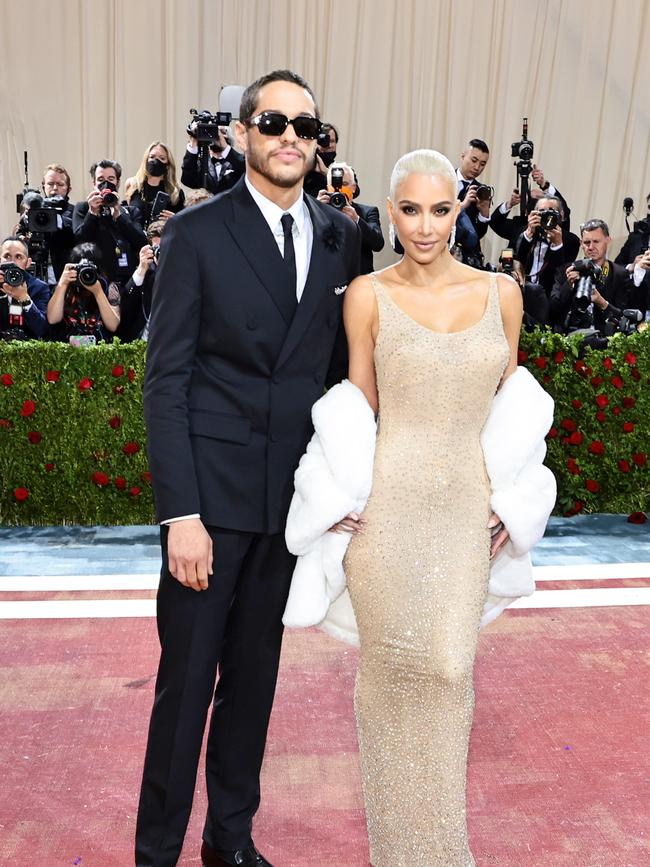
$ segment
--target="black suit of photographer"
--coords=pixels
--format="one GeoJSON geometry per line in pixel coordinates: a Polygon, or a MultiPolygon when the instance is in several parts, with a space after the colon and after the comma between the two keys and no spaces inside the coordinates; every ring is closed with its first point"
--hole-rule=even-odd
{"type": "MultiPolygon", "coordinates": [[[[530,281],[539,283],[549,296],[553,287],[557,269],[567,265],[576,259],[580,248],[580,238],[562,227],[562,245],[557,249],[552,249],[550,244],[545,240],[546,248],[541,266],[537,273],[537,281],[530,281]]],[[[514,256],[522,263],[528,280],[532,269],[536,252],[541,242],[537,233],[533,236],[533,240],[529,241],[523,230],[515,242],[514,251],[514,256]]]]}
{"type": "MultiPolygon", "coordinates": [[[[513,248],[520,235],[527,227],[527,217],[520,214],[518,204],[508,208],[508,202],[501,202],[491,213],[489,225],[496,234],[508,241],[508,245],[513,248]],[[510,213],[516,209],[516,213],[511,217],[510,213]]],[[[556,188],[553,195],[560,199],[563,206],[564,218],[561,223],[563,230],[570,231],[570,209],[565,199],[556,188]]],[[[529,199],[531,209],[535,203],[535,199],[529,199]]]]}
{"type": "Polygon", "coordinates": [[[46,234],[46,240],[49,250],[50,259],[54,274],[57,281],[59,280],[66,264],[69,260],[69,255],[72,248],[76,244],[73,229],[73,217],[74,207],[71,202],[67,202],[65,210],[58,216],[61,220],[61,227],[57,228],[56,232],[46,234]]]}
{"type": "MultiPolygon", "coordinates": [[[[47,308],[50,297],[50,289],[48,284],[27,272],[25,283],[30,298],[32,302],[28,308],[23,308],[22,315],[23,321],[22,326],[13,326],[26,338],[37,339],[44,338],[50,329],[47,319],[47,308]]],[[[0,332],[6,335],[10,334],[9,307],[9,300],[5,293],[4,287],[0,283],[0,332]]]]}
{"type": "Polygon", "coordinates": [[[75,203],[73,217],[73,229],[76,243],[87,242],[95,243],[100,248],[102,259],[102,268],[110,282],[115,282],[122,286],[126,283],[138,264],[139,251],[148,241],[142,229],[141,215],[137,208],[121,205],[119,218],[115,220],[112,216],[96,216],[91,212],[87,200],[75,203]]]}
{"type": "MultiPolygon", "coordinates": [[[[637,256],[641,255],[647,251],[650,247],[650,233],[636,230],[629,234],[619,253],[614,261],[616,264],[624,266],[633,263],[637,256]]],[[[650,215],[644,223],[650,230],[650,215]]]]}
{"type": "MultiPolygon", "coordinates": [[[[209,151],[207,184],[204,188],[214,194],[220,193],[232,188],[245,173],[245,157],[230,147],[225,158],[217,158],[209,151]]],[[[181,183],[192,189],[198,189],[204,187],[199,154],[186,150],[183,159],[181,173],[181,183]]]]}
{"type": "Polygon", "coordinates": [[[359,216],[359,220],[357,224],[361,234],[361,245],[360,274],[370,274],[374,269],[373,252],[378,252],[382,250],[385,243],[381,227],[378,207],[361,204],[353,201],[351,206],[359,216]]]}
{"type": "Polygon", "coordinates": [[[143,282],[140,286],[130,277],[123,289],[120,301],[120,322],[116,334],[122,342],[131,342],[141,338],[150,318],[155,269],[149,268],[145,274],[143,282]]]}
{"type": "MultiPolygon", "coordinates": [[[[480,220],[480,212],[476,203],[471,203],[464,211],[471,222],[478,237],[479,242],[486,235],[489,224],[489,220],[480,220]]],[[[481,185],[481,182],[476,180],[468,181],[463,179],[457,195],[458,201],[463,202],[470,187],[476,187],[481,185]]]]}
{"type": "MultiPolygon", "coordinates": [[[[619,320],[624,309],[630,307],[634,291],[634,285],[629,273],[625,268],[607,260],[610,269],[604,281],[595,283],[595,287],[602,296],[608,303],[607,309],[603,310],[593,303],[593,315],[594,327],[603,334],[607,320],[612,319],[619,320]]],[[[564,331],[566,318],[570,310],[576,287],[571,285],[566,277],[566,270],[567,266],[557,269],[555,281],[550,294],[550,313],[551,323],[556,330],[564,331]]]]}

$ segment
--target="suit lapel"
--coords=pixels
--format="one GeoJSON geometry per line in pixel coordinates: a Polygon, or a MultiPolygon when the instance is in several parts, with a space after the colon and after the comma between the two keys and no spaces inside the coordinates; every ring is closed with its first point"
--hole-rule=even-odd
{"type": "Polygon", "coordinates": [[[327,264],[327,258],[332,256],[332,252],[326,245],[324,237],[331,224],[327,218],[325,208],[317,206],[308,195],[303,195],[310,215],[313,229],[313,238],[309,269],[304,289],[276,365],[276,371],[286,361],[298,345],[318,306],[322,299],[325,288],[323,276],[328,273],[327,264]]]}
{"type": "Polygon", "coordinates": [[[233,208],[234,221],[225,225],[232,237],[270,296],[287,325],[291,324],[294,314],[295,306],[289,293],[287,269],[275,239],[267,223],[248,190],[242,177],[232,189],[231,197],[233,208]]]}

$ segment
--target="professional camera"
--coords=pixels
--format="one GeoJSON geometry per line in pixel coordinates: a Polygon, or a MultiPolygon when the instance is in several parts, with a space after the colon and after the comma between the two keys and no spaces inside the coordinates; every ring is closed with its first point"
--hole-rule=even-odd
{"type": "Polygon", "coordinates": [[[21,268],[12,262],[7,262],[0,264],[0,270],[3,274],[5,283],[9,286],[15,288],[19,286],[26,281],[26,272],[21,268]]]}
{"type": "Polygon", "coordinates": [[[540,217],[540,230],[544,232],[552,231],[557,228],[561,221],[561,216],[558,210],[553,208],[538,209],[536,212],[540,217]]]}
{"type": "Polygon", "coordinates": [[[532,141],[528,139],[528,123],[527,118],[523,117],[522,133],[522,137],[520,141],[512,143],[511,148],[511,156],[513,159],[517,159],[529,162],[532,160],[534,151],[534,145],[532,141]]]}
{"type": "Polygon", "coordinates": [[[502,272],[506,274],[512,275],[514,268],[514,252],[512,248],[507,248],[501,251],[499,262],[502,272]]]}
{"type": "Polygon", "coordinates": [[[318,132],[317,141],[317,148],[325,148],[329,147],[330,143],[330,136],[328,130],[324,131],[318,132]]]}
{"type": "Polygon", "coordinates": [[[618,330],[623,334],[627,335],[635,333],[637,330],[637,326],[643,319],[643,315],[641,311],[637,309],[624,309],[622,312],[621,317],[618,323],[618,330]]]}
{"type": "Polygon", "coordinates": [[[87,288],[92,286],[98,281],[98,270],[96,264],[87,258],[82,258],[80,262],[72,265],[72,267],[76,273],[78,283],[87,288]]]}
{"type": "Polygon", "coordinates": [[[494,189],[493,187],[474,180],[470,185],[476,189],[476,195],[479,202],[491,201],[494,196],[494,189]]]}
{"type": "Polygon", "coordinates": [[[152,249],[154,261],[157,265],[159,260],[160,254],[160,245],[152,245],[151,249],[152,249]]]}
{"type": "Polygon", "coordinates": [[[218,139],[220,126],[227,126],[231,123],[232,115],[228,112],[220,112],[212,113],[206,110],[200,110],[194,109],[190,109],[191,120],[186,129],[187,133],[197,140],[199,144],[208,144],[218,139]]]}
{"type": "Polygon", "coordinates": [[[602,270],[600,266],[595,263],[592,259],[586,258],[585,259],[574,261],[571,267],[582,277],[586,277],[591,278],[596,281],[600,281],[602,274],[602,270]]]}
{"type": "Polygon", "coordinates": [[[512,143],[511,148],[511,156],[515,161],[515,165],[517,172],[517,184],[520,195],[520,216],[526,216],[528,208],[529,188],[528,180],[533,168],[532,160],[534,151],[534,146],[532,141],[528,137],[528,119],[524,116],[522,126],[522,136],[520,141],[512,143]]]}
{"type": "Polygon", "coordinates": [[[67,202],[65,197],[57,195],[49,197],[43,197],[38,191],[28,190],[23,196],[21,204],[25,212],[21,220],[21,225],[30,232],[52,233],[57,231],[58,227],[57,215],[61,214],[66,210],[67,202]]]}
{"type": "Polygon", "coordinates": [[[344,169],[340,167],[335,167],[331,169],[331,182],[334,192],[329,194],[329,204],[338,210],[342,210],[349,204],[350,200],[346,192],[343,191],[344,187],[344,169]]]}

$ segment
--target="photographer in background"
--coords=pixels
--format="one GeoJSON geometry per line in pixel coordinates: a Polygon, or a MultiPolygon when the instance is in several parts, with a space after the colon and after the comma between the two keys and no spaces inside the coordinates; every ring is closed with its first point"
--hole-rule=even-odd
{"type": "Polygon", "coordinates": [[[611,240],[607,223],[599,219],[591,219],[580,226],[582,247],[586,258],[570,264],[563,275],[560,270],[550,295],[550,309],[551,321],[555,329],[565,332],[592,326],[603,335],[613,334],[618,327],[623,311],[631,306],[634,284],[626,269],[606,259],[611,240]],[[582,276],[590,279],[589,285],[579,282],[582,276]]]}
{"type": "Polygon", "coordinates": [[[528,330],[532,330],[536,327],[545,327],[549,321],[549,300],[541,286],[526,281],[523,267],[520,262],[514,259],[512,249],[504,249],[501,254],[497,271],[512,276],[521,289],[524,307],[523,325],[528,330]]]}
{"type": "Polygon", "coordinates": [[[184,193],[176,179],[176,165],[172,154],[167,145],[160,141],[153,141],[145,151],[136,175],[125,182],[125,194],[128,205],[138,207],[143,219],[143,228],[147,228],[150,222],[167,219],[184,208],[184,193]]]}
{"type": "Polygon", "coordinates": [[[334,162],[328,168],[326,177],[327,189],[320,191],[317,198],[323,203],[331,204],[351,219],[358,226],[361,236],[360,273],[365,274],[370,273],[374,270],[373,253],[381,251],[385,243],[381,227],[378,207],[358,203],[353,200],[358,190],[358,185],[356,175],[352,167],[343,162],[334,162]],[[335,198],[337,193],[345,198],[346,204],[340,199],[335,198]]]}
{"type": "Polygon", "coordinates": [[[146,231],[148,243],[140,249],[138,266],[124,288],[120,302],[120,321],[116,335],[124,342],[130,342],[137,339],[147,340],[153,287],[158,260],[161,239],[166,223],[161,220],[150,224],[146,231]]]}
{"type": "Polygon", "coordinates": [[[562,200],[556,196],[545,195],[537,200],[527,219],[527,227],[519,236],[515,242],[514,255],[522,264],[528,281],[540,284],[549,296],[553,287],[556,270],[574,260],[580,247],[580,239],[562,226],[565,216],[562,200]]]}
{"type": "Polygon", "coordinates": [[[482,139],[474,138],[468,142],[467,147],[461,152],[459,166],[456,171],[458,185],[457,192],[457,198],[461,203],[461,207],[469,218],[480,241],[486,234],[490,220],[491,193],[492,189],[478,180],[489,160],[489,147],[482,139]]]}
{"type": "Polygon", "coordinates": [[[318,138],[313,168],[306,174],[304,182],[304,191],[316,199],[320,191],[327,186],[327,170],[336,160],[339,135],[337,128],[332,123],[323,123],[318,138]]]}
{"type": "MultiPolygon", "coordinates": [[[[216,194],[232,188],[239,179],[245,172],[245,158],[232,147],[229,138],[230,133],[228,127],[219,127],[219,136],[209,144],[208,175],[205,188],[212,194],[216,194]]],[[[183,159],[181,171],[181,183],[192,189],[198,189],[204,187],[199,155],[199,142],[191,133],[192,123],[188,130],[188,142],[183,159]]]]}
{"type": "Polygon", "coordinates": [[[650,248],[650,194],[646,197],[647,215],[645,219],[637,221],[628,236],[619,253],[614,261],[618,264],[626,266],[628,271],[632,273],[635,267],[644,255],[650,248]]]}
{"type": "Polygon", "coordinates": [[[74,247],[47,307],[47,318],[52,328],[51,339],[73,343],[77,337],[80,343],[94,343],[109,338],[116,330],[120,322],[119,307],[120,294],[117,285],[109,282],[102,270],[101,251],[97,245],[87,242],[74,247]]]}
{"type": "MultiPolygon", "coordinates": [[[[511,216],[511,211],[520,204],[520,191],[514,188],[509,199],[501,203],[494,208],[490,217],[490,226],[495,233],[507,240],[510,246],[514,247],[518,237],[526,228],[528,215],[523,216],[518,212],[511,216]]],[[[531,188],[528,192],[528,213],[533,210],[538,199],[550,196],[560,199],[562,206],[562,220],[561,225],[564,230],[570,231],[570,209],[564,197],[551,183],[546,180],[543,171],[535,165],[530,176],[537,184],[537,188],[531,188]]]]}
{"type": "Polygon", "coordinates": [[[3,240],[0,249],[0,331],[2,339],[8,340],[17,339],[42,338],[47,334],[48,326],[46,314],[50,293],[48,285],[28,272],[31,262],[27,243],[23,238],[11,235],[3,240]]]}
{"type": "Polygon", "coordinates": [[[120,288],[126,283],[138,263],[138,252],[146,240],[142,227],[142,216],[137,208],[120,204],[118,192],[122,170],[119,163],[105,158],[91,166],[90,173],[93,183],[93,188],[86,201],[76,202],[73,215],[73,231],[77,242],[91,242],[99,248],[106,277],[120,288]]]}

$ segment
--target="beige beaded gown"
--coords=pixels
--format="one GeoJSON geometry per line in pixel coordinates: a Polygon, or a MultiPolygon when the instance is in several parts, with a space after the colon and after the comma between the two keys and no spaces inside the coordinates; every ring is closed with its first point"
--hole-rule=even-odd
{"type": "Polygon", "coordinates": [[[474,703],[473,670],[480,620],[487,592],[489,565],[489,487],[479,437],[510,354],[502,324],[496,278],[491,276],[487,303],[482,319],[468,329],[450,334],[435,332],[415,322],[392,299],[386,286],[371,274],[379,311],[379,332],[374,353],[379,401],[379,422],[372,492],[364,513],[367,523],[364,533],[352,539],[344,563],[359,632],[361,649],[355,700],[371,860],[374,867],[469,867],[475,863],[469,848],[466,823],[466,763],[474,703]]]}

